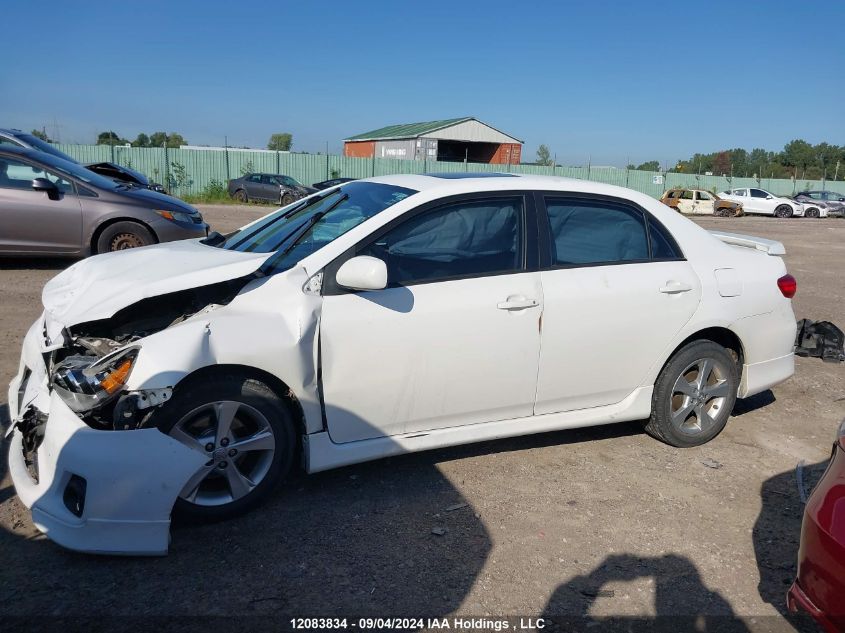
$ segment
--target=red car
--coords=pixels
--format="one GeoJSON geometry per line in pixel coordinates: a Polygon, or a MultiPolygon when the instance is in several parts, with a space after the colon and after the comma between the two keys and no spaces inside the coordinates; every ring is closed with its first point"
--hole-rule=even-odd
{"type": "Polygon", "coordinates": [[[788,608],[795,613],[799,608],[809,613],[827,632],[845,632],[845,420],[839,428],[831,459],[824,474],[812,493],[805,507],[798,558],[798,575],[787,595],[788,608]]]}

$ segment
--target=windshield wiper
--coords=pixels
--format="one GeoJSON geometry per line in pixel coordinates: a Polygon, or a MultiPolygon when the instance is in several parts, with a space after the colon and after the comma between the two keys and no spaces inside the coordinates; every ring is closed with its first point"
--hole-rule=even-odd
{"type": "Polygon", "coordinates": [[[267,260],[260,268],[258,272],[263,276],[274,267],[277,261],[283,258],[297,245],[300,239],[319,221],[343,202],[349,198],[349,194],[344,194],[336,201],[325,210],[318,212],[313,215],[291,232],[279,242],[279,247],[286,242],[290,242],[288,246],[267,260]]]}

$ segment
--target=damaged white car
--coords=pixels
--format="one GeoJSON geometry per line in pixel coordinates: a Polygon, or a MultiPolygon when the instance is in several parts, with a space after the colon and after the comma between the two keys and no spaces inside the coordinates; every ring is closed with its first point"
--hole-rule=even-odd
{"type": "Polygon", "coordinates": [[[708,232],[646,195],[604,184],[550,177],[457,174],[391,176],[347,183],[305,198],[233,233],[97,256],[73,265],[48,283],[43,292],[44,313],[25,336],[20,369],[10,388],[10,470],[17,492],[39,529],[63,546],[88,552],[162,554],[168,549],[171,512],[215,520],[241,512],[265,498],[294,466],[313,472],[401,453],[517,435],[641,419],[648,433],[676,447],[699,446],[724,428],[736,398],[761,392],[791,376],[796,326],[791,304],[796,282],[786,271],[781,243],[746,236],[708,232]]]}

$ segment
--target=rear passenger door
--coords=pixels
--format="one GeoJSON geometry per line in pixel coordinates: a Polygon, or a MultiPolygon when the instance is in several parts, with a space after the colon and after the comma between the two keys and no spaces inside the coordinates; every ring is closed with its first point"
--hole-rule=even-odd
{"type": "Polygon", "coordinates": [[[701,282],[666,229],[645,210],[624,199],[552,193],[538,195],[541,271],[544,305],[535,415],[616,404],[632,393],[642,382],[653,365],[663,359],[674,336],[688,322],[700,302],[701,282]]]}
{"type": "Polygon", "coordinates": [[[245,178],[244,185],[250,199],[264,199],[262,185],[261,183],[262,179],[262,174],[251,174],[245,178]]]}
{"type": "Polygon", "coordinates": [[[680,212],[686,215],[694,214],[694,209],[693,190],[682,190],[678,204],[678,208],[680,212]]]}

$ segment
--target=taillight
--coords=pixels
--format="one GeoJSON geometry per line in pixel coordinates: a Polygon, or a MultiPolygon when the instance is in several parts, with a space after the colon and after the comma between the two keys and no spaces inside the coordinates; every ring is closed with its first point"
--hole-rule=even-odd
{"type": "Polygon", "coordinates": [[[797,292],[797,281],[792,275],[786,274],[777,280],[777,284],[784,297],[792,299],[797,292]]]}

